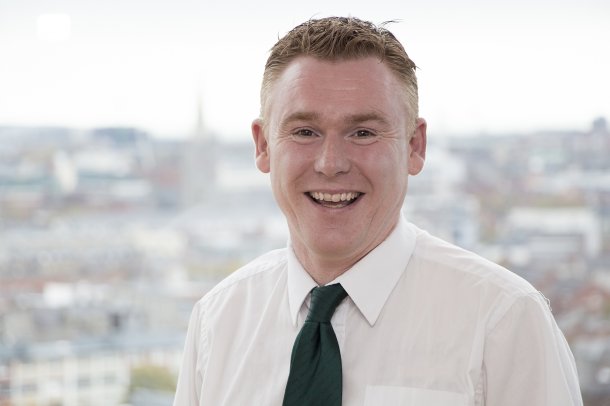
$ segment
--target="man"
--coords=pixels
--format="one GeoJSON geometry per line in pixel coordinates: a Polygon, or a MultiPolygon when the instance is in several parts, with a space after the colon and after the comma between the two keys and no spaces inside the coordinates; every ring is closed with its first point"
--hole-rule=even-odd
{"type": "Polygon", "coordinates": [[[357,19],[334,17],[308,21],[292,30],[273,47],[265,69],[261,94],[261,116],[252,123],[257,168],[270,175],[274,195],[286,218],[290,236],[289,247],[265,254],[228,277],[196,304],[191,318],[175,405],[426,405],[557,406],[582,404],[573,357],[542,296],[529,283],[501,267],[433,237],[401,218],[409,175],[417,175],[423,167],[426,148],[426,122],[419,118],[415,66],[393,35],[385,29],[357,19]]]}

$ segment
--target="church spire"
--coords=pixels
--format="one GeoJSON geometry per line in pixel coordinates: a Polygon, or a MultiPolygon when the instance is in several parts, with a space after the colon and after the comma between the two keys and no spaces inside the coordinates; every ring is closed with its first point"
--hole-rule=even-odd
{"type": "Polygon", "coordinates": [[[197,95],[195,121],[193,131],[186,141],[184,147],[184,151],[182,193],[182,202],[183,206],[188,207],[204,204],[213,196],[216,186],[216,142],[209,132],[205,125],[203,95],[200,90],[197,95]]]}

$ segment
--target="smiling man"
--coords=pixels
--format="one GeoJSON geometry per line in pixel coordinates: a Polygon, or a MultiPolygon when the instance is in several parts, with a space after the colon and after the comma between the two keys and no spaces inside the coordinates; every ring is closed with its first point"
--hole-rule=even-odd
{"type": "Polygon", "coordinates": [[[286,248],[267,253],[229,276],[198,302],[191,317],[175,405],[376,405],[494,405],[582,405],[573,357],[543,297],[527,282],[504,268],[433,237],[406,221],[401,214],[410,175],[416,175],[423,169],[426,146],[426,122],[418,116],[416,69],[401,45],[387,29],[353,18],[334,17],[308,21],[293,29],[273,47],[265,68],[261,93],[261,116],[252,123],[257,168],[271,176],[273,193],[288,222],[290,240],[286,248]]]}
{"type": "Polygon", "coordinates": [[[407,174],[415,175],[422,169],[425,152],[426,123],[408,113],[407,101],[400,82],[378,55],[343,61],[328,61],[309,56],[300,56],[293,60],[269,90],[263,109],[263,118],[254,121],[253,132],[257,149],[257,167],[264,172],[270,172],[273,190],[277,201],[287,219],[293,249],[300,263],[318,284],[326,284],[343,273],[386,239],[397,223],[407,188],[407,174]]]}

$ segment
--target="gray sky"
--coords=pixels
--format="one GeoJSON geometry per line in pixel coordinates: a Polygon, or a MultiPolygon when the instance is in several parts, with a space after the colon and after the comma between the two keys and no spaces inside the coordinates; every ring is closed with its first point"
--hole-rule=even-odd
{"type": "Polygon", "coordinates": [[[368,2],[313,0],[303,3],[274,0],[248,1],[169,0],[0,0],[0,124],[92,126],[107,125],[135,125],[161,136],[187,135],[194,127],[198,94],[202,95],[206,126],[220,137],[248,137],[250,122],[258,113],[258,89],[267,52],[280,35],[307,18],[349,14],[376,22],[401,20],[390,26],[419,67],[421,115],[428,120],[430,133],[497,133],[546,129],[586,129],[597,115],[610,118],[610,2],[604,0],[574,1],[518,0],[485,1],[415,0],[380,0],[368,2]]]}

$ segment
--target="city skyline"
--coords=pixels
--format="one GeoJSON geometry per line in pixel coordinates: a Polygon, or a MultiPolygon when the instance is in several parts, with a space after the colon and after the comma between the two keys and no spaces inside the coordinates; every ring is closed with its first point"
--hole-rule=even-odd
{"type": "MultiPolygon", "coordinates": [[[[151,368],[175,380],[192,305],[222,278],[262,252],[285,246],[288,236],[284,218],[274,201],[267,178],[253,166],[251,145],[218,140],[207,145],[210,158],[188,163],[191,151],[198,152],[197,139],[164,141],[130,128],[104,128],[91,131],[51,128],[0,128],[2,144],[0,167],[0,299],[0,404],[54,401],[67,405],[116,405],[130,397],[133,405],[150,405],[152,401],[135,402],[143,387],[133,370],[151,368]],[[205,188],[189,190],[198,179],[205,188]]],[[[610,334],[607,325],[610,297],[610,210],[610,160],[610,136],[607,120],[597,119],[587,131],[541,133],[531,136],[431,138],[423,172],[409,181],[409,192],[402,214],[419,227],[504,266],[530,281],[549,299],[559,325],[574,352],[586,405],[605,405],[610,395],[610,334]]],[[[152,395],[171,405],[173,386],[152,395]]]]}
{"type": "Polygon", "coordinates": [[[334,15],[353,15],[376,22],[398,20],[388,27],[401,40],[419,68],[421,115],[427,119],[431,134],[502,133],[588,128],[593,118],[610,116],[610,82],[606,74],[610,69],[606,40],[610,37],[610,4],[601,0],[548,2],[544,0],[488,3],[474,0],[454,4],[446,0],[416,1],[405,4],[392,0],[383,0],[373,6],[352,4],[343,0],[327,4],[319,0],[287,8],[274,0],[263,3],[227,2],[212,7],[196,0],[133,2],[120,5],[97,1],[85,3],[73,0],[12,2],[0,0],[0,51],[4,57],[0,69],[0,125],[54,125],[87,128],[106,126],[134,126],[160,137],[184,137],[194,132],[199,97],[203,100],[205,128],[221,138],[249,137],[250,121],[257,116],[260,79],[269,47],[289,29],[306,19],[334,15]]]}

